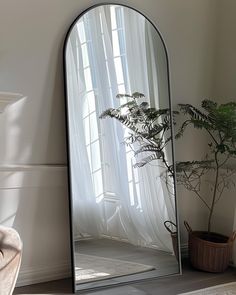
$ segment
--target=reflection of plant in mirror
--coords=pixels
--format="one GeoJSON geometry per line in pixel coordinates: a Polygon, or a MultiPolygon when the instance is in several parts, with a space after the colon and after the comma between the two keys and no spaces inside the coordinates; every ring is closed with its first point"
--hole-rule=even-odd
{"type": "Polygon", "coordinates": [[[135,152],[135,156],[136,156],[142,153],[149,153],[151,154],[135,164],[135,167],[141,167],[149,163],[154,160],[161,160],[164,164],[170,176],[173,176],[173,166],[168,163],[164,150],[171,139],[171,116],[170,109],[158,109],[150,107],[148,103],[143,101],[138,104],[138,99],[144,100],[145,96],[138,92],[136,92],[131,95],[125,94],[117,94],[117,99],[126,97],[129,101],[115,109],[114,108],[110,108],[104,111],[100,116],[100,118],[104,118],[108,117],[116,119],[131,130],[129,137],[125,138],[125,143],[129,145],[134,144],[136,141],[139,145],[139,147],[135,152]]]}
{"type": "Polygon", "coordinates": [[[208,133],[210,140],[208,144],[210,153],[205,155],[205,160],[199,161],[178,162],[176,165],[177,179],[178,184],[182,184],[188,190],[194,192],[197,197],[201,200],[209,212],[208,223],[208,232],[210,232],[212,219],[216,203],[220,200],[225,189],[230,187],[230,184],[233,183],[231,177],[233,173],[235,173],[236,169],[227,167],[229,160],[236,157],[236,103],[232,102],[219,105],[217,103],[210,100],[202,100],[202,111],[189,104],[180,104],[180,110],[188,117],[183,123],[176,136],[177,139],[182,136],[187,126],[191,125],[195,128],[204,130],[208,133]],[[212,184],[210,184],[211,194],[211,199],[208,203],[202,192],[201,187],[201,179],[208,171],[213,171],[214,175],[214,180],[212,184]]]}

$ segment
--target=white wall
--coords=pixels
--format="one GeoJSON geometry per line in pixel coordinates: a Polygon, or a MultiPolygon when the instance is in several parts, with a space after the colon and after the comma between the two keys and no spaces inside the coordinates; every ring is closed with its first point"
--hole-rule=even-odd
{"type": "Polygon", "coordinates": [[[69,255],[68,214],[68,206],[66,181],[66,170],[65,166],[47,165],[16,165],[12,166],[0,166],[0,223],[10,227],[12,226],[18,230],[23,241],[23,256],[21,268],[18,281],[18,285],[33,283],[49,279],[61,278],[70,275],[69,255]]]}
{"type": "MultiPolygon", "coordinates": [[[[20,278],[20,283],[29,283],[39,277],[44,280],[42,273],[46,273],[51,279],[56,268],[61,276],[68,272],[69,248],[68,198],[66,191],[66,175],[64,170],[57,170],[57,164],[65,165],[66,161],[65,144],[65,129],[62,60],[62,50],[65,34],[70,24],[78,14],[90,6],[104,1],[72,0],[68,1],[62,0],[0,0],[0,90],[19,92],[29,97],[13,105],[5,113],[0,116],[0,163],[3,173],[2,179],[4,187],[5,172],[9,172],[4,164],[20,165],[10,171],[11,175],[17,175],[22,178],[22,185],[16,189],[11,189],[18,181],[16,177],[7,188],[1,188],[0,207],[4,208],[0,213],[0,223],[7,224],[13,220],[13,224],[18,230],[23,239],[24,245],[24,253],[20,278]],[[28,171],[35,171],[32,187],[28,188],[32,180],[28,179],[26,189],[23,184],[23,179],[28,177],[28,171]],[[16,214],[16,219],[12,219],[10,214],[16,214]],[[27,165],[25,169],[21,165],[27,165]],[[41,169],[44,164],[45,170],[41,169]]],[[[170,65],[172,98],[174,107],[180,102],[198,103],[201,99],[211,96],[212,90],[212,79],[214,67],[214,56],[216,13],[216,0],[131,0],[118,3],[127,4],[142,11],[146,15],[156,24],[163,36],[169,53],[170,65]]],[[[180,190],[179,199],[181,228],[183,235],[183,242],[186,242],[186,234],[182,227],[182,222],[186,217],[194,227],[203,226],[201,213],[195,209],[200,206],[198,201],[188,196],[185,192],[180,190]]],[[[189,139],[188,143],[179,142],[176,146],[177,159],[188,159],[194,155],[199,156],[204,148],[204,140],[189,132],[189,139]]]]}
{"type": "Polygon", "coordinates": [[[236,30],[235,32],[236,22],[235,14],[236,12],[236,2],[233,0],[228,0],[222,1],[218,0],[218,14],[217,18],[216,39],[216,55],[214,73],[214,80],[213,95],[221,102],[232,100],[232,101],[236,101],[236,85],[235,81],[236,67],[236,30]]]}
{"type": "MultiPolygon", "coordinates": [[[[218,0],[218,12],[216,34],[216,49],[214,73],[213,90],[213,97],[221,103],[232,101],[236,102],[236,82],[235,84],[236,70],[236,20],[235,16],[236,10],[236,1],[232,0],[228,0],[222,1],[218,0]]],[[[217,208],[216,215],[218,226],[225,230],[227,225],[228,234],[234,230],[236,230],[235,191],[235,186],[232,189],[224,194],[224,199],[217,208]]],[[[234,253],[233,258],[235,264],[236,261],[236,242],[234,248],[234,253]]],[[[236,184],[236,177],[233,178],[236,184]]],[[[233,162],[234,168],[235,166],[235,162],[233,162]]]]}

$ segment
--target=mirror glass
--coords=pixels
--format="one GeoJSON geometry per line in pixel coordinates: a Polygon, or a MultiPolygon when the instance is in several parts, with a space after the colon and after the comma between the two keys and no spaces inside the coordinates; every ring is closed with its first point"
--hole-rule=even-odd
{"type": "Polygon", "coordinates": [[[70,183],[73,262],[75,289],[79,290],[116,284],[173,274],[180,272],[178,242],[173,160],[172,121],[169,87],[168,64],[165,46],[158,31],[148,19],[134,9],[119,5],[99,5],[91,8],[78,17],[69,30],[65,43],[64,52],[65,79],[67,110],[70,183]]]}

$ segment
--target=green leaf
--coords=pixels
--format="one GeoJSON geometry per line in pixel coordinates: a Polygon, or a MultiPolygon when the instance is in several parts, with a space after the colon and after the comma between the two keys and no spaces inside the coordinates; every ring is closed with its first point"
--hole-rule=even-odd
{"type": "Polygon", "coordinates": [[[157,152],[143,159],[139,162],[134,165],[134,168],[138,168],[136,167],[140,168],[151,162],[155,160],[158,160],[162,158],[163,156],[163,152],[159,151],[160,152],[157,152]]]}

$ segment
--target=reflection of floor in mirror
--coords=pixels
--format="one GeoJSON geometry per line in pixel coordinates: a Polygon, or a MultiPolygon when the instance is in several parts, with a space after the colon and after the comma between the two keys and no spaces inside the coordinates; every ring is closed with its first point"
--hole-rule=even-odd
{"type": "MultiPolygon", "coordinates": [[[[83,240],[76,242],[75,247],[75,251],[80,254],[89,255],[108,258],[108,263],[110,258],[111,259],[121,260],[127,262],[135,263],[144,265],[144,269],[140,271],[135,271],[134,267],[133,276],[127,276],[127,280],[132,277],[133,280],[137,279],[149,277],[151,275],[152,277],[157,276],[162,276],[168,274],[173,274],[178,272],[178,265],[175,256],[165,252],[152,249],[135,246],[128,243],[107,239],[89,239],[87,240],[83,240]]],[[[109,265],[104,265],[104,269],[101,269],[101,273],[109,273],[108,269],[109,265]],[[103,271],[107,268],[107,272],[103,271]]],[[[112,278],[121,275],[119,266],[118,264],[117,274],[113,274],[112,278]]],[[[94,274],[92,274],[91,281],[99,279],[94,277],[94,274]]],[[[125,266],[125,264],[123,268],[129,270],[129,265],[125,266]]],[[[113,270],[116,268],[115,263],[113,263],[113,270]]],[[[132,272],[127,271],[127,274],[132,274],[132,272]]],[[[79,269],[79,264],[75,266],[79,269]]],[[[82,278],[81,282],[84,282],[82,278]]],[[[89,270],[91,268],[88,266],[89,270]]]]}
{"type": "Polygon", "coordinates": [[[156,268],[154,266],[137,263],[132,262],[124,260],[101,257],[99,256],[76,253],[75,256],[75,275],[77,283],[83,283],[92,281],[96,281],[104,279],[113,278],[140,273],[152,270],[156,268]]]}

